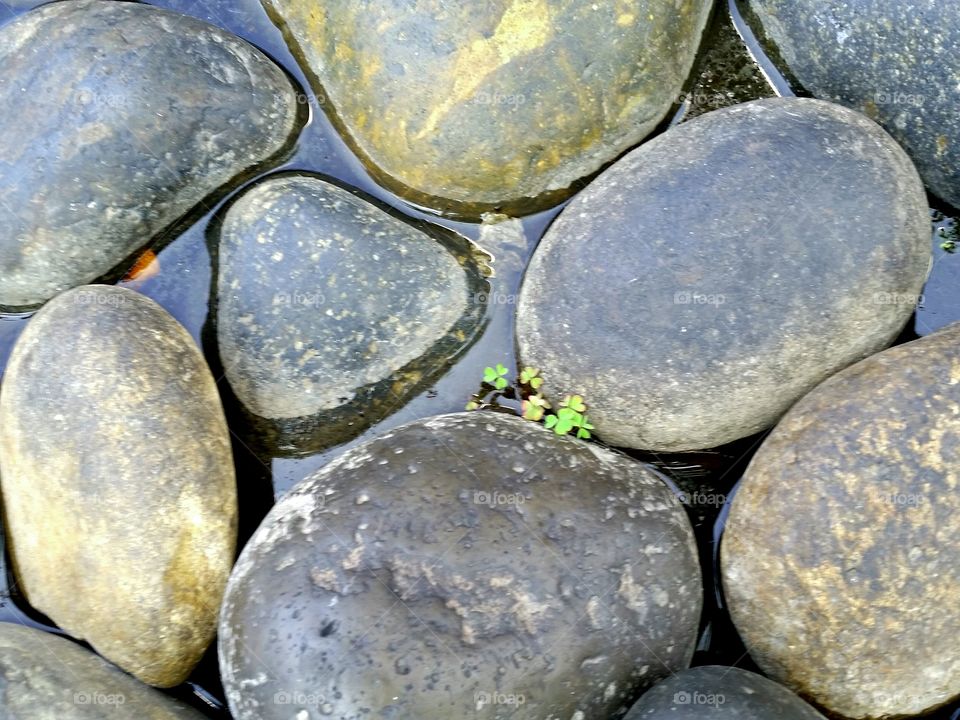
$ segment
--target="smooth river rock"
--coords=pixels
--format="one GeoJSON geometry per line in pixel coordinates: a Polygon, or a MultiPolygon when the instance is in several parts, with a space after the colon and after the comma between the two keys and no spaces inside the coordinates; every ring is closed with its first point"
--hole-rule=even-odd
{"type": "Polygon", "coordinates": [[[754,660],[764,672],[838,715],[853,718],[883,718],[919,715],[960,695],[960,649],[955,632],[960,622],[960,472],[956,460],[960,444],[960,323],[928,336],[875,355],[832,377],[796,404],[785,416],[754,457],[734,498],[721,547],[723,584],[731,615],[754,660]]]}
{"type": "Polygon", "coordinates": [[[749,15],[785,71],[810,94],[863,111],[884,126],[910,154],[931,191],[960,209],[960,72],[960,3],[956,0],[925,0],[916,3],[899,0],[847,1],[824,3],[819,0],[748,0],[749,15]]]}
{"type": "Polygon", "coordinates": [[[448,719],[453,718],[605,718],[624,713],[635,694],[665,676],[687,667],[694,651],[702,599],[700,574],[692,529],[674,493],[645,466],[594,445],[556,436],[539,425],[497,412],[451,414],[413,422],[350,450],[294,487],[271,511],[238,560],[224,600],[219,637],[222,678],[236,720],[287,720],[302,710],[307,717],[448,719]]]}
{"type": "Polygon", "coordinates": [[[492,208],[516,211],[548,206],[564,196],[571,183],[591,174],[648,135],[676,102],[690,70],[711,5],[707,0],[648,0],[580,2],[573,0],[495,0],[491,2],[424,0],[414,7],[404,0],[370,3],[353,0],[330,0],[320,12],[313,0],[264,0],[265,6],[288,37],[327,108],[354,150],[366,161],[381,182],[418,203],[475,217],[492,208]]]}
{"type": "Polygon", "coordinates": [[[0,28],[0,62],[5,80],[0,84],[0,283],[0,307],[36,306],[64,290],[110,274],[135,252],[239,174],[277,154],[288,143],[299,120],[295,89],[281,69],[255,48],[227,32],[197,20],[141,3],[98,0],[78,0],[46,4],[0,28]]]}
{"type": "Polygon", "coordinates": [[[0,623],[0,716],[6,720],[170,720],[202,720],[205,716],[182,703],[144,685],[92,653],[62,637],[14,624],[0,623]]]}
{"type": "Polygon", "coordinates": [[[469,242],[451,233],[433,236],[342,188],[313,176],[282,175],[261,182],[245,193],[227,212],[219,234],[216,333],[223,369],[237,398],[253,416],[278,421],[290,438],[316,424],[334,439],[358,431],[381,415],[395,409],[428,379],[449,367],[449,361],[467,345],[482,322],[486,289],[469,242]]]}
{"type": "Polygon", "coordinates": [[[882,129],[860,113],[813,99],[763,99],[719,110],[673,128],[617,162],[565,208],[538,246],[525,275],[518,308],[518,342],[522,363],[542,369],[546,394],[555,400],[570,392],[584,396],[598,436],[613,445],[662,451],[708,449],[766,429],[811,388],[836,371],[890,344],[912,313],[931,263],[929,214],[922,184],[908,157],[882,129]]]}
{"type": "Polygon", "coordinates": [[[623,720],[701,720],[708,717],[717,720],[825,720],[821,714],[787,689],[760,675],[737,668],[720,666],[701,666],[678,673],[660,683],[643,695],[623,720]]]}
{"type": "Polygon", "coordinates": [[[234,556],[237,519],[236,488],[228,430],[212,375],[188,332],[152,300],[129,290],[106,286],[83,286],[57,296],[32,318],[13,350],[0,393],[0,474],[9,552],[19,586],[29,603],[74,637],[88,641],[101,655],[151,685],[172,686],[184,680],[214,637],[218,608],[234,556]]]}

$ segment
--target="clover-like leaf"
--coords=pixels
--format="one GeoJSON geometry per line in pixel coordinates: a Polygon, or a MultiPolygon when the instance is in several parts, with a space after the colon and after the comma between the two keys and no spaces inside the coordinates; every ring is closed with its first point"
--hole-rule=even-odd
{"type": "Polygon", "coordinates": [[[470,411],[478,409],[480,406],[478,402],[475,401],[471,401],[466,404],[465,409],[466,411],[470,411]]]}
{"type": "Polygon", "coordinates": [[[520,376],[520,382],[524,384],[529,384],[533,385],[534,381],[540,379],[537,377],[539,374],[539,369],[527,366],[522,369],[520,376]]]}
{"type": "Polygon", "coordinates": [[[522,417],[525,419],[537,422],[543,418],[545,412],[543,407],[533,404],[528,399],[522,402],[522,417]]]}
{"type": "Polygon", "coordinates": [[[538,390],[542,386],[543,380],[541,377],[535,377],[530,380],[529,384],[533,389],[538,390]]]}
{"type": "Polygon", "coordinates": [[[586,406],[583,401],[582,397],[578,395],[571,395],[565,397],[561,404],[564,407],[568,407],[575,411],[575,412],[582,413],[586,410],[586,406]]]}
{"type": "Polygon", "coordinates": [[[494,386],[498,390],[502,390],[506,388],[509,382],[504,377],[508,372],[507,368],[502,363],[498,363],[495,367],[484,367],[483,382],[494,386]]]}
{"type": "Polygon", "coordinates": [[[551,414],[545,418],[544,422],[546,429],[551,429],[555,427],[558,423],[558,419],[556,415],[551,414]]]}
{"type": "Polygon", "coordinates": [[[584,439],[591,439],[591,433],[587,430],[581,427],[577,433],[577,438],[584,439]]]}
{"type": "Polygon", "coordinates": [[[542,394],[538,393],[531,396],[527,399],[531,404],[545,409],[551,409],[551,404],[542,394]]]}

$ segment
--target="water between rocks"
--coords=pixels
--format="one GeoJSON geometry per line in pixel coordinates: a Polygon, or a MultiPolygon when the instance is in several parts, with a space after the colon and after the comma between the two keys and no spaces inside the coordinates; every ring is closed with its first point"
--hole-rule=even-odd
{"type": "MultiPolygon", "coordinates": [[[[479,384],[484,366],[502,362],[509,367],[516,365],[513,331],[516,296],[524,268],[536,244],[563,204],[521,219],[522,227],[490,232],[476,223],[460,222],[411,205],[377,185],[340,138],[281,35],[257,0],[151,0],[151,4],[193,16],[224,28],[253,43],[284,67],[300,86],[300,102],[309,107],[310,118],[288,160],[269,172],[301,170],[321,173],[360,190],[416,220],[428,220],[466,236],[492,256],[488,309],[482,334],[433,386],[348,442],[303,457],[283,447],[272,453],[252,450],[240,437],[234,437],[241,515],[240,542],[244,543],[275,500],[300,479],[349,447],[396,426],[423,417],[460,410],[479,384]]],[[[698,538],[707,591],[702,631],[694,664],[725,664],[754,669],[723,607],[713,573],[726,505],[762,434],[712,451],[679,455],[631,454],[660,468],[684,498],[698,538]]],[[[795,94],[786,79],[776,70],[743,20],[734,0],[719,3],[703,42],[697,65],[671,117],[662,124],[661,130],[710,110],[766,96],[795,94]]],[[[219,210],[229,198],[212,207],[202,207],[153,247],[159,271],[121,282],[158,301],[187,329],[210,357],[216,344],[210,332],[212,265],[208,247],[219,210]]],[[[943,251],[937,230],[957,224],[956,210],[938,205],[932,208],[934,266],[916,313],[898,341],[911,340],[960,319],[960,256],[943,251]]],[[[171,691],[215,718],[227,718],[218,672],[215,644],[187,682],[171,691]]],[[[50,623],[25,606],[5,565],[0,577],[0,621],[23,623],[50,630],[50,623]]],[[[30,315],[0,313],[0,373],[30,315]]],[[[20,1],[9,7],[0,0],[0,26],[43,2],[36,0],[20,1]]],[[[930,716],[938,720],[960,720],[960,705],[930,716]]],[[[589,302],[589,288],[584,288],[584,302],[589,302]]]]}

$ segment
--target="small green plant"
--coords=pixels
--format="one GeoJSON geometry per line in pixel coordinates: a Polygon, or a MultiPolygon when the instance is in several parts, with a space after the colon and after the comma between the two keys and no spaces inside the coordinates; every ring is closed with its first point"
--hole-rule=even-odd
{"type": "Polygon", "coordinates": [[[511,387],[507,378],[508,370],[502,363],[492,367],[485,368],[480,392],[476,393],[466,405],[468,411],[486,407],[495,410],[510,411],[498,403],[502,399],[513,400],[520,399],[520,416],[530,421],[541,422],[558,435],[574,434],[580,439],[590,439],[593,427],[586,414],[586,404],[580,395],[569,395],[564,398],[556,412],[552,411],[552,405],[542,393],[543,379],[538,368],[524,367],[518,376],[516,387],[511,387]]]}
{"type": "Polygon", "coordinates": [[[941,249],[949,253],[954,253],[960,243],[960,226],[955,225],[950,227],[939,227],[937,234],[942,241],[940,244],[941,249]]]}
{"type": "Polygon", "coordinates": [[[492,385],[497,390],[503,390],[507,387],[508,383],[506,376],[508,372],[507,368],[503,365],[498,363],[495,367],[485,367],[484,372],[483,381],[488,384],[492,385]]]}

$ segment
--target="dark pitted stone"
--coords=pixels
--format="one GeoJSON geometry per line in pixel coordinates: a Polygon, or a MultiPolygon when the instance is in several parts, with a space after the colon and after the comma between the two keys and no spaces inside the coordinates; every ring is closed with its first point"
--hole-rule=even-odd
{"type": "Polygon", "coordinates": [[[115,720],[122,718],[141,720],[203,720],[204,716],[195,710],[143,684],[76,644],[64,638],[34,629],[0,622],[0,716],[7,720],[115,720]]]}
{"type": "Polygon", "coordinates": [[[637,692],[689,664],[695,643],[701,604],[701,583],[692,530],[679,502],[663,482],[641,464],[596,446],[557,436],[534,423],[494,412],[440,416],[408,424],[350,450],[299,484],[274,507],[240,557],[230,580],[221,616],[220,651],[222,675],[231,710],[238,720],[286,720],[303,708],[311,717],[443,719],[524,717],[532,720],[605,718],[624,711],[637,692]]]}
{"type": "Polygon", "coordinates": [[[582,393],[599,436],[614,445],[673,452],[714,447],[768,428],[803,394],[834,372],[890,344],[912,313],[930,265],[930,225],[924,189],[908,157],[884,131],[866,117],[837,105],[809,99],[767,99],[722,109],[680,125],[642,146],[607,170],[564,210],[548,231],[527,268],[518,309],[518,343],[523,363],[541,368],[548,397],[582,393]]]}
{"type": "Polygon", "coordinates": [[[415,202],[474,216],[498,206],[516,212],[551,204],[567,194],[567,188],[642,140],[674,105],[691,68],[711,4],[706,0],[654,1],[498,0],[494,2],[423,0],[413,8],[404,0],[370,4],[353,0],[330,0],[320,13],[314,0],[263,0],[265,5],[288,37],[346,138],[383,182],[415,202]]]}
{"type": "Polygon", "coordinates": [[[754,457],[735,496],[722,543],[722,574],[731,614],[754,660],[767,674],[837,714],[851,718],[882,718],[919,715],[960,695],[960,650],[955,633],[960,621],[960,471],[956,462],[960,447],[960,323],[933,334],[875,355],[832,377],[796,404],[785,416],[754,457]]]}
{"type": "Polygon", "coordinates": [[[623,720],[700,720],[704,718],[719,720],[824,720],[823,716],[790,691],[762,676],[738,668],[719,666],[701,666],[678,673],[659,683],[643,695],[623,720]]]}
{"type": "Polygon", "coordinates": [[[149,684],[169,687],[184,680],[214,637],[218,608],[234,556],[237,518],[236,489],[229,435],[213,377],[188,332],[152,300],[127,289],[88,285],[59,295],[32,318],[13,350],[0,393],[0,476],[12,569],[27,600],[74,637],[88,641],[100,654],[149,684]]]}
{"type": "Polygon", "coordinates": [[[0,62],[4,77],[0,90],[0,306],[16,307],[40,304],[61,291],[107,275],[140,248],[242,172],[278,153],[292,136],[297,120],[297,97],[286,75],[264,55],[241,39],[206,23],[141,3],[96,0],[51,3],[26,14],[0,29],[0,62]]]}
{"type": "Polygon", "coordinates": [[[263,182],[246,192],[228,211],[220,231],[218,264],[217,339],[224,370],[233,391],[250,414],[275,421],[283,439],[308,438],[313,427],[328,443],[356,434],[383,414],[396,409],[427,381],[448,368],[451,360],[471,341],[483,318],[486,285],[468,241],[452,233],[431,235],[339,187],[315,177],[286,174],[263,182]]]}
{"type": "Polygon", "coordinates": [[[822,2],[818,0],[749,0],[748,6],[753,22],[765,37],[786,72],[811,95],[862,111],[885,127],[912,157],[930,190],[960,209],[960,70],[960,4],[955,0],[927,0],[920,2],[889,0],[822,2]]]}

